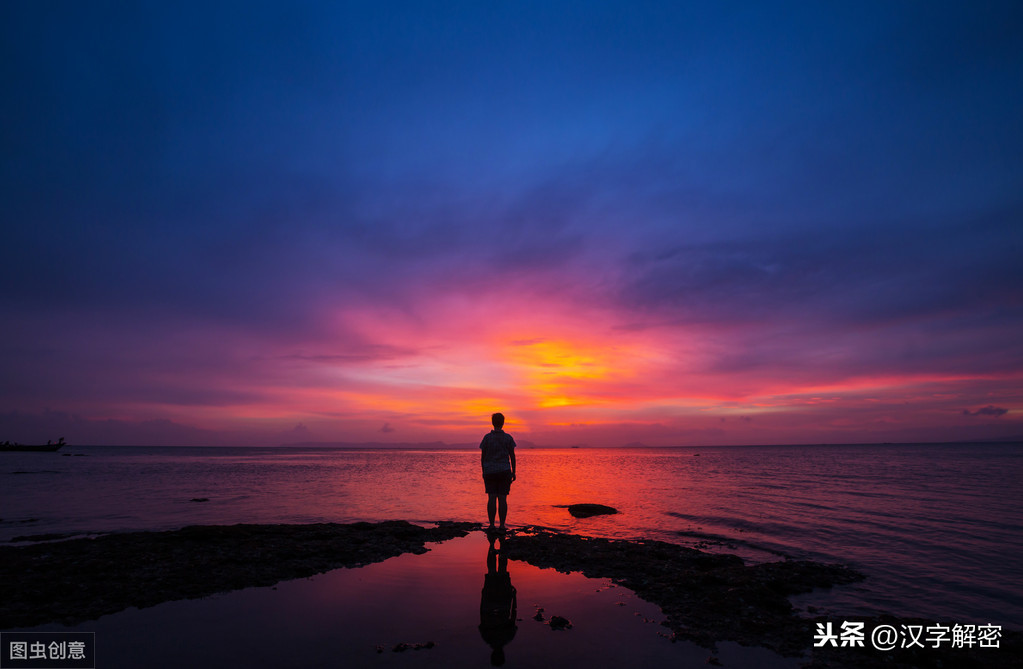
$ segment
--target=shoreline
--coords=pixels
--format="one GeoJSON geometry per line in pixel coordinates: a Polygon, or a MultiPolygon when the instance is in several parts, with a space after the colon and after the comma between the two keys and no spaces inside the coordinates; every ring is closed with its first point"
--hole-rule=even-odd
{"type": "MultiPolygon", "coordinates": [[[[23,546],[0,545],[0,630],[54,623],[73,625],[132,607],[144,608],[165,602],[197,598],[311,576],[341,568],[357,568],[406,553],[427,553],[427,543],[446,541],[482,529],[479,523],[443,522],[427,528],[401,520],[376,523],[288,525],[200,525],[164,532],[126,532],[23,546]]],[[[804,656],[810,667],[920,666],[979,667],[1019,666],[1018,657],[1023,657],[1023,632],[1003,630],[1000,649],[921,649],[881,653],[872,649],[811,649],[815,624],[829,619],[800,617],[787,598],[792,595],[861,581],[865,577],[847,566],[796,560],[750,565],[733,555],[712,554],[666,542],[591,538],[533,526],[509,530],[504,548],[508,559],[597,579],[609,579],[661,608],[673,639],[691,641],[708,648],[725,641],[766,648],[786,657],[804,656]]],[[[877,624],[924,624],[936,622],[881,616],[864,621],[877,624]]]]}
{"type": "Polygon", "coordinates": [[[425,544],[467,535],[477,524],[441,522],[434,528],[425,528],[401,520],[376,523],[288,525],[197,525],[169,531],[124,532],[24,546],[0,546],[0,630],[55,622],[70,625],[133,607],[143,608],[174,600],[193,599],[250,587],[271,586],[281,581],[307,577],[340,568],[355,568],[407,553],[426,553],[425,544]]]}

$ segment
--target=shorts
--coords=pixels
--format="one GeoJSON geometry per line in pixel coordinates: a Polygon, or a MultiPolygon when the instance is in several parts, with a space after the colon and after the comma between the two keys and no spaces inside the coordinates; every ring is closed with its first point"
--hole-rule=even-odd
{"type": "Polygon", "coordinates": [[[483,475],[486,493],[492,495],[504,496],[509,494],[512,481],[512,475],[511,471],[504,471],[483,475]]]}

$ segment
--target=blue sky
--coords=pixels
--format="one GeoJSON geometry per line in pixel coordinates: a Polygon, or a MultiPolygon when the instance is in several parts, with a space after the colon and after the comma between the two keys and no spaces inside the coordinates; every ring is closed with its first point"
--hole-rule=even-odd
{"type": "Polygon", "coordinates": [[[724,443],[981,438],[1021,434],[1023,211],[1023,12],[1017,3],[860,3],[841,8],[819,3],[184,3],[8,3],[0,7],[2,110],[3,309],[11,326],[0,334],[0,428],[22,442],[65,435],[70,441],[273,443],[295,432],[321,439],[464,439],[488,401],[521,418],[517,428],[543,443],[724,443]]]}

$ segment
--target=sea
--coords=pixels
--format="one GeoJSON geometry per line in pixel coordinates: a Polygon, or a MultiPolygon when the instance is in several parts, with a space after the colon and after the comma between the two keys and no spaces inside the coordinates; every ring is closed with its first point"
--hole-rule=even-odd
{"type": "MultiPolygon", "coordinates": [[[[648,448],[518,448],[517,477],[509,497],[509,526],[541,526],[585,535],[627,539],[655,539],[711,551],[737,554],[752,563],[801,558],[849,565],[866,574],[864,582],[795,597],[797,606],[841,620],[882,613],[956,623],[1023,628],[1023,443],[961,443],[953,444],[834,445],[648,448]],[[565,506],[577,503],[599,503],[617,508],[619,514],[574,519],[565,506]]],[[[0,453],[0,544],[12,545],[116,531],[173,529],[196,524],[353,522],[401,519],[419,523],[487,520],[478,450],[457,448],[355,449],[328,447],[148,447],[70,446],[57,453],[0,453]]]]}

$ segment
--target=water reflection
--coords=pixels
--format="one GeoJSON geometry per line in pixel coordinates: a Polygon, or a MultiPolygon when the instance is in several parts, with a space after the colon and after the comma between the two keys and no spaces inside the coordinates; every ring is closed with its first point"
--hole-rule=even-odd
{"type": "Polygon", "coordinates": [[[482,637],[492,648],[491,661],[492,666],[502,666],[505,662],[505,652],[504,647],[512,641],[517,631],[516,619],[517,615],[517,593],[507,568],[508,559],[502,549],[504,545],[504,535],[497,532],[488,532],[489,545],[486,559],[487,569],[481,594],[479,631],[482,637]]]}

